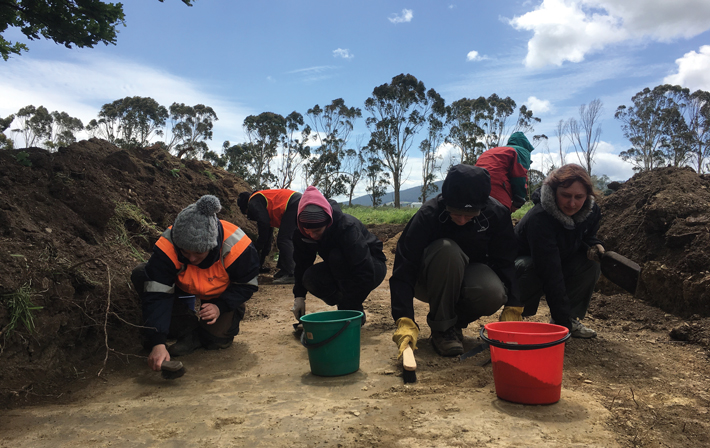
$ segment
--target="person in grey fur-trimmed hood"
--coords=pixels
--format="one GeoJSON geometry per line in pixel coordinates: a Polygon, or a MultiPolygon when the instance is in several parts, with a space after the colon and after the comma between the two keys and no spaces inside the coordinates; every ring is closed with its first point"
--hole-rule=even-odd
{"type": "Polygon", "coordinates": [[[567,164],[550,173],[541,187],[532,194],[534,205],[514,228],[519,245],[519,255],[516,261],[516,273],[524,307],[523,316],[530,316],[536,314],[540,298],[544,293],[554,323],[567,327],[575,338],[593,338],[597,332],[582,325],[580,321],[586,314],[595,285],[600,275],[599,257],[604,253],[603,243],[596,237],[601,217],[600,207],[596,204],[591,178],[584,168],[575,164],[567,164]]]}
{"type": "Polygon", "coordinates": [[[501,320],[519,320],[522,309],[518,301],[514,264],[517,248],[509,210],[496,200],[490,197],[491,185],[489,173],[484,168],[461,164],[450,168],[444,181],[441,194],[425,203],[410,220],[399,238],[390,283],[392,315],[397,325],[393,340],[402,352],[407,343],[417,343],[418,328],[414,321],[414,297],[429,304],[428,322],[433,347],[441,356],[454,356],[463,353],[463,328],[480,317],[493,315],[505,304],[501,320]]]}

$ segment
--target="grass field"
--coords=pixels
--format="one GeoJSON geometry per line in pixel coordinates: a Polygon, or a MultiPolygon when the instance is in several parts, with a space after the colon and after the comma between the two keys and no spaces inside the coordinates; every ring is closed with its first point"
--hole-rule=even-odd
{"type": "MultiPolygon", "coordinates": [[[[406,224],[417,211],[419,209],[413,208],[404,208],[398,209],[390,207],[380,207],[374,208],[366,206],[359,206],[346,206],[342,207],[342,211],[355,217],[365,224],[406,224]]],[[[528,201],[523,207],[512,214],[513,219],[521,219],[525,214],[534,205],[528,201]]]]}

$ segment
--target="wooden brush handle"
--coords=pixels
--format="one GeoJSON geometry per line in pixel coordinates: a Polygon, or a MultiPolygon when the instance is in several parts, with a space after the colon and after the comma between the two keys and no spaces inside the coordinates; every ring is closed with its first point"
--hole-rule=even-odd
{"type": "Polygon", "coordinates": [[[416,362],[411,345],[408,345],[403,352],[403,369],[410,371],[415,371],[417,366],[416,367],[416,362]]]}

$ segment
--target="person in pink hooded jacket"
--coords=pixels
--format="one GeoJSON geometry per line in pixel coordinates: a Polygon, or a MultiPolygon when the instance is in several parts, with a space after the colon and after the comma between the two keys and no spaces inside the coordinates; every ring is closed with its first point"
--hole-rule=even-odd
{"type": "Polygon", "coordinates": [[[308,291],[331,306],[337,306],[339,310],[352,310],[363,311],[363,303],[371,292],[384,280],[387,271],[382,242],[374,235],[355,217],[342,213],[339,206],[335,201],[326,199],[315,186],[309,186],[303,194],[298,207],[297,229],[293,235],[295,268],[294,273],[294,305],[292,310],[297,320],[306,313],[305,300],[308,291]],[[317,254],[324,260],[315,264],[317,254]]]}

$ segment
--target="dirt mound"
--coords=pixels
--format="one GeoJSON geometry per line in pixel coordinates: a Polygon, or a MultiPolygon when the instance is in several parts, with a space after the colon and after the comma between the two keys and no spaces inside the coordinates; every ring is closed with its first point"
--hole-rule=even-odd
{"type": "Polygon", "coordinates": [[[221,200],[223,209],[219,216],[240,226],[253,236],[256,230],[243,216],[236,205],[237,194],[247,187],[242,180],[203,161],[177,159],[159,147],[124,150],[98,139],[90,139],[52,153],[30,147],[28,160],[16,160],[17,151],[0,151],[0,365],[0,405],[7,404],[16,396],[60,395],[67,380],[95,376],[108,357],[109,366],[123,358],[117,352],[132,353],[138,349],[138,331],[135,326],[140,323],[140,306],[128,279],[133,266],[149,257],[152,246],[164,229],[171,224],[179,211],[205,194],[213,194],[221,200]],[[36,331],[30,333],[23,324],[22,309],[28,302],[43,309],[33,312],[36,331]],[[14,317],[18,321],[13,332],[10,326],[14,317]],[[13,300],[17,305],[10,311],[13,300]]]}
{"type": "Polygon", "coordinates": [[[696,174],[691,168],[663,168],[637,174],[619,187],[617,191],[601,200],[603,216],[599,234],[609,248],[630,258],[642,266],[642,272],[636,296],[665,310],[683,316],[699,315],[710,316],[710,176],[696,174]]]}

